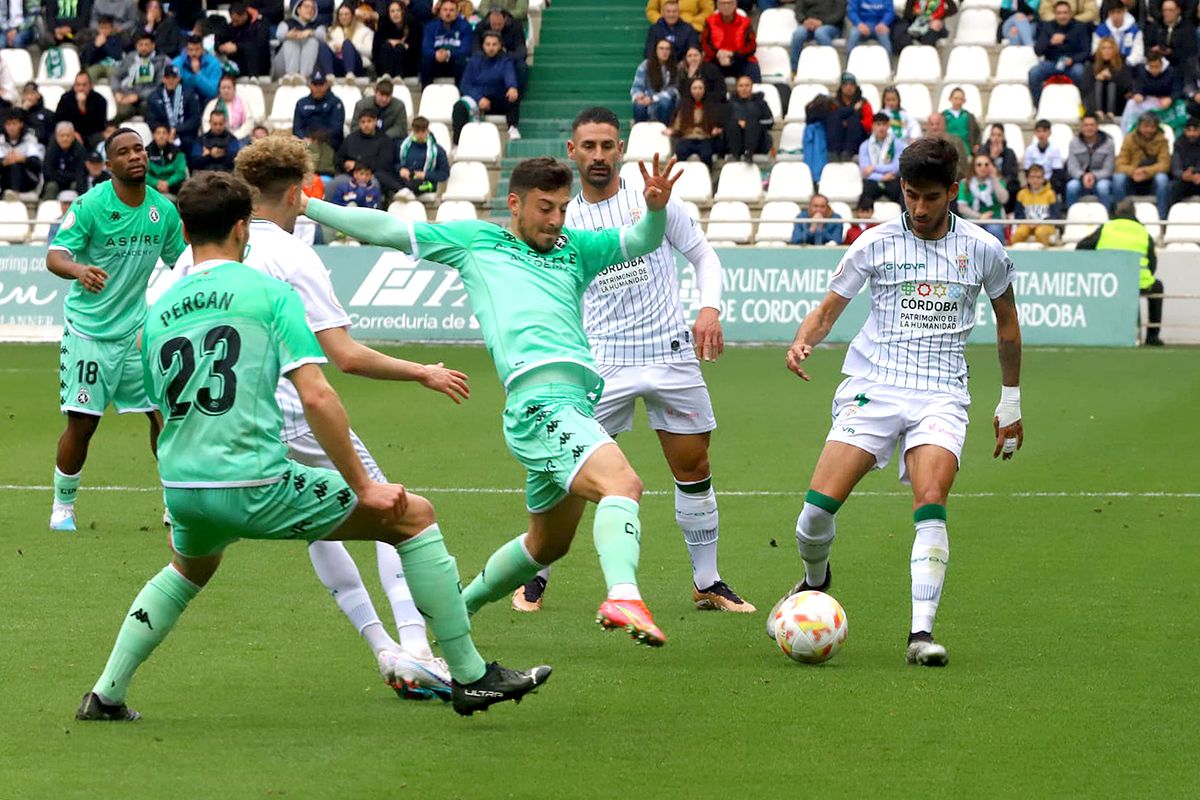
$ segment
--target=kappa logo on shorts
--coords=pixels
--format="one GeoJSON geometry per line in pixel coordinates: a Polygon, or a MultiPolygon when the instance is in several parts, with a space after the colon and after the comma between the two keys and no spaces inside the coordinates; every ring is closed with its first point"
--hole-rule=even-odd
{"type": "Polygon", "coordinates": [[[160,220],[160,214],[156,206],[152,205],[149,210],[148,216],[151,223],[158,223],[160,220]]]}
{"type": "Polygon", "coordinates": [[[551,422],[547,425],[546,429],[548,434],[554,434],[557,430],[560,424],[559,420],[551,420],[551,422]]]}
{"type": "Polygon", "coordinates": [[[565,432],[559,436],[559,442],[560,446],[565,444],[575,435],[571,432],[565,432]]]}
{"type": "Polygon", "coordinates": [[[290,468],[284,472],[281,477],[281,482],[286,483],[290,482],[291,476],[291,472],[290,468]]]}
{"type": "Polygon", "coordinates": [[[542,405],[530,405],[526,407],[525,412],[524,412],[526,416],[530,416],[536,413],[542,409],[542,405]]]}
{"type": "Polygon", "coordinates": [[[81,405],[87,405],[91,401],[90,395],[86,387],[80,387],[76,396],[77,403],[81,405]]]}
{"type": "Polygon", "coordinates": [[[545,471],[549,472],[553,472],[557,471],[558,467],[552,459],[547,459],[545,466],[545,471]]]}
{"type": "Polygon", "coordinates": [[[307,481],[306,476],[302,474],[298,474],[294,476],[292,483],[296,492],[301,492],[305,488],[307,481]]]}
{"type": "Polygon", "coordinates": [[[313,484],[313,495],[319,500],[323,500],[328,493],[328,485],[326,480],[320,480],[313,484]]]}
{"type": "Polygon", "coordinates": [[[577,463],[579,460],[580,456],[584,453],[587,448],[582,445],[576,445],[572,450],[572,454],[573,460],[577,463]]]}
{"type": "Polygon", "coordinates": [[[341,508],[345,509],[351,503],[353,496],[352,491],[348,488],[344,488],[339,491],[335,497],[341,508]]]}
{"type": "Polygon", "coordinates": [[[312,524],[312,519],[310,518],[297,523],[292,526],[291,529],[294,534],[303,534],[312,524]]]}
{"type": "Polygon", "coordinates": [[[535,422],[539,423],[545,420],[549,415],[548,411],[543,410],[543,411],[538,412],[535,418],[535,422]]]}

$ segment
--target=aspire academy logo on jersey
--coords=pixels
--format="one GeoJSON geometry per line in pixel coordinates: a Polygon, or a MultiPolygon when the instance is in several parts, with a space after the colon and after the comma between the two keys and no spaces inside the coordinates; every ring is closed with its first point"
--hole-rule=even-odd
{"type": "Polygon", "coordinates": [[[464,308],[468,300],[458,273],[447,268],[436,269],[432,264],[415,260],[402,253],[391,251],[382,254],[349,301],[349,306],[444,308],[464,308]]]}

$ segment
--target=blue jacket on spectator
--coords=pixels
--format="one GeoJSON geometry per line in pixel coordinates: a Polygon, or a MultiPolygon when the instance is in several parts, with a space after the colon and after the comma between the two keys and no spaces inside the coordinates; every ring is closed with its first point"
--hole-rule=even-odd
{"type": "Polygon", "coordinates": [[[219,82],[223,72],[221,65],[217,58],[206,51],[201,58],[200,72],[196,73],[191,70],[191,65],[186,52],[176,57],[172,62],[179,70],[183,86],[193,90],[201,97],[203,104],[217,97],[219,82]]]}
{"type": "Polygon", "coordinates": [[[650,26],[647,35],[644,51],[644,58],[653,58],[655,54],[655,47],[658,41],[665,39],[672,43],[674,61],[682,61],[688,47],[692,45],[700,46],[699,34],[692,25],[680,18],[674,26],[668,25],[664,19],[660,18],[657,22],[650,26]]]}
{"type": "Polygon", "coordinates": [[[169,96],[164,86],[160,85],[152,92],[147,100],[146,122],[151,128],[160,123],[165,124],[170,128],[174,128],[182,143],[181,148],[189,152],[200,130],[201,105],[195,91],[189,89],[181,82],[177,87],[177,92],[181,93],[179,104],[179,118],[173,121],[170,116],[175,107],[176,98],[173,94],[169,96]]]}
{"type": "Polygon", "coordinates": [[[306,137],[314,130],[323,130],[328,133],[330,146],[335,150],[340,147],[343,140],[343,130],[345,119],[345,109],[341,100],[330,90],[324,97],[318,100],[311,93],[298,101],[294,112],[293,133],[300,138],[306,137]]]}
{"type": "Polygon", "coordinates": [[[1149,97],[1166,97],[1179,98],[1182,93],[1182,82],[1179,70],[1175,69],[1174,65],[1167,65],[1157,77],[1150,74],[1145,64],[1140,64],[1133,68],[1132,90],[1134,94],[1139,94],[1149,97]]]}
{"type": "Polygon", "coordinates": [[[1071,59],[1073,63],[1082,64],[1090,58],[1090,37],[1087,25],[1072,18],[1066,26],[1061,27],[1054,21],[1042,23],[1039,27],[1035,43],[1035,52],[1043,60],[1053,62],[1065,57],[1071,59]],[[1050,43],[1051,37],[1060,32],[1065,35],[1064,41],[1057,46],[1050,43]]]}
{"type": "Polygon", "coordinates": [[[380,209],[383,204],[382,191],[377,180],[373,178],[368,184],[364,185],[353,182],[344,185],[341,191],[336,191],[330,201],[338,205],[347,206],[353,204],[362,208],[380,209]]]}
{"type": "MultiPolygon", "coordinates": [[[[403,151],[404,141],[400,142],[397,146],[397,158],[398,166],[397,171],[402,168],[406,168],[413,173],[424,170],[427,153],[427,143],[418,142],[414,140],[410,144],[406,155],[403,151]]],[[[435,144],[438,151],[431,170],[426,173],[426,179],[436,184],[448,180],[450,169],[445,148],[435,144]]],[[[433,141],[432,135],[430,135],[427,141],[433,141]]]]}
{"type": "MultiPolygon", "coordinates": [[[[790,241],[791,244],[823,245],[828,243],[841,244],[843,237],[843,227],[840,216],[835,214],[830,219],[835,221],[822,224],[817,224],[802,222],[795,223],[790,241]]],[[[808,219],[808,210],[801,210],[800,219],[808,219]]]]}
{"type": "Polygon", "coordinates": [[[461,82],[461,94],[477,100],[486,97],[496,97],[504,94],[508,88],[519,88],[513,61],[502,52],[491,59],[481,52],[472,56],[466,66],[461,82]]]}
{"type": "Polygon", "coordinates": [[[852,25],[863,23],[872,28],[881,23],[890,27],[895,20],[895,10],[892,0],[848,0],[847,9],[847,17],[852,25]]]}
{"type": "Polygon", "coordinates": [[[452,61],[465,61],[469,55],[473,38],[473,28],[461,14],[447,27],[440,19],[426,24],[423,34],[422,59],[432,59],[438,49],[450,49],[452,61]]]}

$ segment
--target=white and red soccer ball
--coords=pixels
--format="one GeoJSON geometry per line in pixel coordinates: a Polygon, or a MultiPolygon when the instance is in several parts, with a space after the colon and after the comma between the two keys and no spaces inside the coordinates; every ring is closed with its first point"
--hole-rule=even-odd
{"type": "Polygon", "coordinates": [[[778,608],[774,620],[775,641],[783,652],[795,661],[812,664],[824,662],[833,656],[840,648],[847,636],[847,624],[846,615],[841,605],[832,597],[820,591],[803,591],[791,596],[778,608]]]}

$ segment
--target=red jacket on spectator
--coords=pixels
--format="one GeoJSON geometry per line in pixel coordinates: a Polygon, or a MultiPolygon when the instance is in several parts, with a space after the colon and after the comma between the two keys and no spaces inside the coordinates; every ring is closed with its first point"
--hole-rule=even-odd
{"type": "Polygon", "coordinates": [[[706,20],[701,38],[705,61],[715,61],[717,50],[727,50],[746,57],[751,62],[756,62],[754,55],[756,48],[756,35],[750,18],[740,9],[735,12],[732,22],[725,23],[719,12],[714,13],[706,20]]]}

